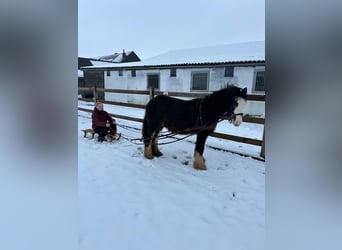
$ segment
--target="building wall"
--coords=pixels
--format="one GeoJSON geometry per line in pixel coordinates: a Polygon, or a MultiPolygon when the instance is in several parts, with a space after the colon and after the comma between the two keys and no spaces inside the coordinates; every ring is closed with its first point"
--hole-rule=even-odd
{"type": "MultiPolygon", "coordinates": [[[[202,68],[185,68],[177,69],[177,77],[170,77],[170,69],[160,69],[140,70],[136,70],[136,77],[131,77],[131,70],[124,70],[122,76],[119,76],[118,70],[112,70],[108,77],[105,70],[104,76],[105,88],[136,90],[147,90],[147,74],[159,74],[160,78],[159,87],[160,85],[160,91],[166,92],[170,91],[187,92],[204,92],[202,91],[191,91],[191,78],[192,72],[209,72],[209,91],[213,91],[218,90],[224,87],[229,83],[235,84],[240,87],[247,87],[248,94],[254,94],[253,90],[255,67],[234,67],[234,77],[224,77],[225,67],[202,68]]],[[[109,93],[105,92],[105,100],[142,104],[147,104],[149,97],[144,95],[130,94],[109,93]]],[[[249,101],[244,112],[251,115],[264,115],[265,111],[265,103],[249,101]]]]}

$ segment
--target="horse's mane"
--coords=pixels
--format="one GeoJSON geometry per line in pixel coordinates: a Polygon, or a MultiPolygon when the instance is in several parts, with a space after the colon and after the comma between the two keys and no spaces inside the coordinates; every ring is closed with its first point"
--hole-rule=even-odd
{"type": "Polygon", "coordinates": [[[204,99],[217,100],[217,101],[221,100],[221,98],[233,97],[236,96],[241,97],[245,99],[247,99],[247,95],[243,92],[242,93],[242,89],[233,84],[227,84],[225,87],[219,90],[214,91],[213,93],[205,97],[204,98],[204,99]]]}

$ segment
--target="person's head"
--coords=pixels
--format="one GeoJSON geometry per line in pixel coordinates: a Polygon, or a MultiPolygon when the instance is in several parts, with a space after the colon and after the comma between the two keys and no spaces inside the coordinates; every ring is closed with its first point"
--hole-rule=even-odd
{"type": "Polygon", "coordinates": [[[97,109],[101,111],[103,110],[103,103],[99,102],[96,102],[95,107],[97,109]]]}

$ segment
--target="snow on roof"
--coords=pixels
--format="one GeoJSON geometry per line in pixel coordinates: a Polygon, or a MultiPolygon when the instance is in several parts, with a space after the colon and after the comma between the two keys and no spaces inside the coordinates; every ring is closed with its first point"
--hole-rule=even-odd
{"type": "MultiPolygon", "coordinates": [[[[111,66],[115,64],[117,62],[107,61],[99,61],[98,59],[94,60],[90,59],[89,62],[94,66],[84,66],[80,68],[80,71],[83,72],[82,70],[85,68],[91,67],[92,68],[96,68],[109,67],[109,65],[111,66]]],[[[80,73],[79,74],[80,76],[80,73]]]]}
{"type": "MultiPolygon", "coordinates": [[[[99,66],[99,67],[108,65],[108,64],[112,65],[114,64],[110,62],[100,61],[94,60],[90,60],[90,61],[94,67],[95,66],[99,66]]],[[[93,66],[88,66],[88,67],[92,67],[93,66]]],[[[86,67],[81,67],[84,68],[86,67]]]]}
{"type": "MultiPolygon", "coordinates": [[[[122,62],[123,58],[123,53],[114,53],[114,54],[103,56],[93,58],[95,59],[103,61],[111,62],[115,62],[119,63],[122,62]]],[[[127,56],[133,52],[134,51],[127,51],[125,52],[126,56],[127,56]]]]}
{"type": "Polygon", "coordinates": [[[220,63],[254,62],[265,61],[265,41],[255,41],[251,42],[238,43],[214,46],[207,47],[183,49],[170,51],[138,62],[127,63],[116,65],[110,64],[98,66],[83,67],[86,68],[101,68],[108,67],[112,68],[119,67],[127,67],[150,66],[159,66],[187,64],[195,64],[220,63]]]}

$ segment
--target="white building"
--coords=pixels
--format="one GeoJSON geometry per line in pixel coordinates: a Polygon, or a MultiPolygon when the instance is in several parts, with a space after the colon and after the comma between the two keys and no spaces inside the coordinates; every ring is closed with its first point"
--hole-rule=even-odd
{"type": "MultiPolygon", "coordinates": [[[[208,47],[177,50],[171,51],[165,53],[142,61],[136,62],[87,67],[87,70],[104,70],[104,87],[110,89],[145,90],[152,86],[163,92],[174,91],[183,92],[208,93],[223,88],[227,83],[231,83],[243,88],[247,86],[248,94],[265,94],[264,84],[265,62],[265,41],[257,41],[208,47]]],[[[145,104],[149,101],[149,96],[137,95],[131,95],[105,92],[105,100],[109,101],[124,102],[140,104],[145,104]]],[[[265,112],[265,102],[249,101],[245,113],[252,115],[263,116],[265,112]]]]}

